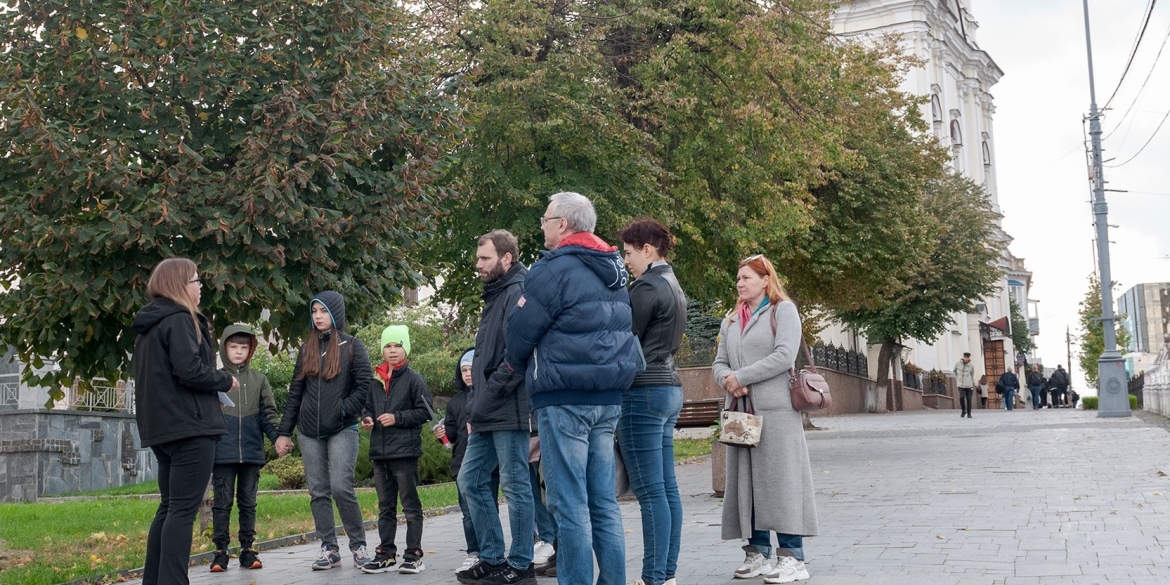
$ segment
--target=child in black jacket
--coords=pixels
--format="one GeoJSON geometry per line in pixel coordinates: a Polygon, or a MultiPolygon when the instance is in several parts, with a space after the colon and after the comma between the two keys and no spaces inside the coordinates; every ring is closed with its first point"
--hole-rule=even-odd
{"type": "Polygon", "coordinates": [[[364,573],[381,573],[391,570],[396,563],[397,502],[400,497],[407,522],[406,548],[402,565],[397,570],[401,573],[419,573],[425,570],[421,540],[423,521],[422,507],[417,488],[419,481],[418,462],[422,452],[421,426],[431,418],[430,395],[423,377],[408,366],[407,361],[410,351],[409,330],[404,324],[386,327],[381,336],[383,363],[374,369],[375,383],[370,387],[366,411],[362,414],[361,426],[371,432],[369,455],[374,467],[374,476],[379,502],[378,526],[380,542],[373,560],[361,567],[364,573]]]}

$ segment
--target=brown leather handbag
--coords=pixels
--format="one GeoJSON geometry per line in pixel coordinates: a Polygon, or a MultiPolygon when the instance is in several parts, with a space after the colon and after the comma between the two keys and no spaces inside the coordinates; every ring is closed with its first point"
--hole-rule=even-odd
{"type": "Polygon", "coordinates": [[[829,386],[825,379],[817,370],[806,342],[802,336],[801,345],[806,357],[807,365],[797,372],[793,369],[789,369],[791,399],[794,410],[805,412],[813,412],[829,408],[833,402],[829,386]]]}
{"type": "MultiPolygon", "coordinates": [[[[806,357],[806,366],[797,372],[789,368],[791,401],[794,409],[801,412],[813,412],[829,408],[833,402],[829,386],[824,377],[818,372],[810,351],[802,334],[801,339],[801,347],[806,357]]],[[[774,307],[771,316],[771,328],[774,337],[777,331],[777,319],[774,307]]]]}

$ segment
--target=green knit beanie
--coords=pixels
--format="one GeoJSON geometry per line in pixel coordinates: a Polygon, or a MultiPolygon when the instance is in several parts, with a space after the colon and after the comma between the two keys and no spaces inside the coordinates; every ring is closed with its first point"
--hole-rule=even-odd
{"type": "Polygon", "coordinates": [[[384,329],[381,335],[381,342],[380,349],[384,348],[390,343],[397,343],[401,344],[407,355],[410,355],[411,349],[408,326],[404,325],[391,325],[384,329]]]}

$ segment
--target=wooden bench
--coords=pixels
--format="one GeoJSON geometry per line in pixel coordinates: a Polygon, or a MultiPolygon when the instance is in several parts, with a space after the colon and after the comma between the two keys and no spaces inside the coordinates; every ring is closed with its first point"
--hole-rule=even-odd
{"type": "Polygon", "coordinates": [[[677,427],[703,427],[710,426],[718,421],[722,399],[705,399],[684,402],[679,418],[676,424],[677,427]]]}

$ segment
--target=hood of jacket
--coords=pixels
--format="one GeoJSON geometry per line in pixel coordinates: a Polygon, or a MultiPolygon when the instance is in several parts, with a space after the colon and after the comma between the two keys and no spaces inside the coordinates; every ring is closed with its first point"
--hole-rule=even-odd
{"type": "Polygon", "coordinates": [[[225,329],[219,340],[220,354],[224,369],[235,374],[248,370],[250,363],[258,344],[255,332],[247,325],[238,323],[229,326],[225,329]],[[250,347],[245,361],[239,365],[232,364],[228,358],[226,344],[228,338],[239,333],[243,333],[250,336],[250,347]]]}
{"type": "Polygon", "coordinates": [[[188,313],[188,309],[168,298],[160,296],[152,300],[138,311],[132,323],[132,329],[139,335],[145,334],[155,327],[162,320],[177,313],[188,313]]]}
{"type": "Polygon", "coordinates": [[[321,292],[314,296],[310,302],[310,327],[312,327],[311,307],[314,302],[321,302],[329,312],[332,318],[335,329],[340,331],[346,329],[345,303],[342,295],[334,291],[327,290],[321,292]]]}
{"type": "Polygon", "coordinates": [[[549,260],[562,255],[575,255],[591,270],[596,274],[604,285],[610,289],[626,288],[629,278],[621,256],[616,247],[610,245],[592,233],[579,232],[563,238],[555,250],[545,252],[544,257],[549,260]]]}

